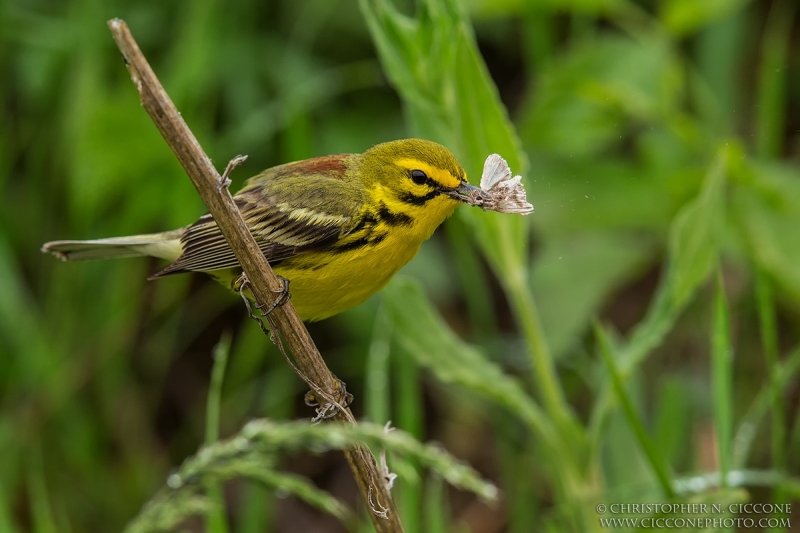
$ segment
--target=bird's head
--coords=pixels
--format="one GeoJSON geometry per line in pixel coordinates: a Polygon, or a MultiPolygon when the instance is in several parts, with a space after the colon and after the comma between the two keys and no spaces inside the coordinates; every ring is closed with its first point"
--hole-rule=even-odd
{"type": "Polygon", "coordinates": [[[469,184],[464,170],[454,155],[442,145],[429,141],[417,139],[406,139],[379,144],[363,153],[361,164],[361,174],[365,180],[365,185],[375,199],[385,202],[391,209],[409,213],[423,219],[430,219],[431,224],[438,219],[437,225],[453,212],[460,203],[476,204],[476,199],[486,197],[486,192],[469,184]]]}

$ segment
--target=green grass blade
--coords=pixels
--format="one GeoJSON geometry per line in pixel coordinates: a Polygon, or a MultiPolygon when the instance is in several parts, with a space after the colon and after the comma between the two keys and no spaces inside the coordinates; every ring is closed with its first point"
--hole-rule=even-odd
{"type": "Polygon", "coordinates": [[[767,369],[770,400],[772,461],[773,468],[780,471],[786,468],[785,453],[785,445],[787,434],[783,396],[780,377],[778,373],[779,369],[778,335],[771,281],[763,271],[759,269],[756,278],[756,297],[763,352],[767,369]]]}
{"type": "Polygon", "coordinates": [[[310,424],[306,422],[275,422],[267,420],[257,420],[247,424],[237,436],[222,443],[209,453],[200,453],[187,472],[190,476],[210,461],[247,452],[260,455],[266,452],[272,453],[305,450],[318,451],[328,449],[345,449],[362,442],[376,449],[383,449],[408,458],[412,458],[439,475],[456,488],[472,492],[481,498],[490,501],[497,499],[497,488],[480,477],[478,473],[467,465],[459,461],[439,446],[424,444],[402,430],[386,431],[383,425],[362,422],[357,426],[310,424]]]}
{"type": "Polygon", "coordinates": [[[351,519],[351,513],[348,507],[338,500],[327,493],[316,488],[312,483],[301,476],[262,469],[251,473],[249,464],[245,463],[236,471],[232,470],[227,473],[234,475],[247,476],[259,482],[266,487],[275,491],[291,494],[313,507],[320,509],[346,522],[351,519]]]}
{"type": "Polygon", "coordinates": [[[660,483],[663,494],[672,499],[675,495],[670,474],[665,460],[660,451],[648,434],[625,387],[623,380],[616,365],[615,358],[605,333],[599,325],[595,325],[595,334],[599,350],[610,376],[615,392],[619,398],[628,423],[636,438],[649,461],[651,467],[660,483]]]}
{"type": "Polygon", "coordinates": [[[255,483],[249,483],[242,497],[241,509],[237,515],[236,519],[237,527],[236,529],[237,533],[272,533],[274,530],[274,524],[267,519],[273,515],[275,505],[273,493],[263,486],[255,483]]]}
{"type": "Polygon", "coordinates": [[[679,377],[671,377],[663,380],[658,388],[656,412],[657,413],[653,431],[654,439],[667,463],[671,465],[675,471],[680,471],[689,466],[692,447],[691,442],[693,419],[692,401],[686,393],[686,389],[689,385],[688,379],[679,377]]]}
{"type": "MultiPolygon", "coordinates": [[[[418,439],[422,439],[424,430],[424,407],[422,402],[423,396],[420,371],[417,362],[412,358],[406,355],[394,358],[392,372],[396,386],[396,427],[408,433],[418,439]]],[[[403,482],[397,489],[403,512],[403,525],[410,531],[421,530],[421,522],[422,494],[419,483],[403,482]]],[[[411,458],[407,462],[407,467],[416,472],[412,475],[414,479],[419,479],[419,464],[411,458]]]]}
{"type": "MultiPolygon", "coordinates": [[[[794,422],[793,429],[791,433],[791,437],[789,439],[789,449],[800,449],[800,411],[799,409],[794,422]]],[[[790,469],[797,469],[800,465],[800,457],[792,454],[788,465],[790,469]]]]}
{"type": "Polygon", "coordinates": [[[210,444],[218,440],[219,436],[219,423],[222,389],[232,338],[230,332],[225,332],[215,347],[213,353],[213,365],[208,397],[207,399],[205,443],[210,444]]]}
{"type": "Polygon", "coordinates": [[[722,274],[718,271],[714,302],[713,325],[711,341],[711,366],[713,401],[713,415],[716,434],[719,466],[723,487],[727,487],[727,477],[732,467],[733,451],[733,355],[730,337],[729,313],[725,295],[722,274]]]}
{"type": "Polygon", "coordinates": [[[758,102],[756,114],[756,153],[762,157],[778,157],[782,151],[786,118],[788,71],[787,65],[792,23],[797,6],[796,0],[778,0],[772,3],[764,32],[758,81],[758,102]]]}
{"type": "MultiPolygon", "coordinates": [[[[213,351],[213,364],[207,404],[205,443],[209,445],[217,441],[219,437],[219,423],[222,389],[231,343],[231,334],[228,332],[223,335],[213,351]]],[[[207,530],[211,533],[225,533],[229,532],[226,516],[226,509],[221,485],[211,482],[207,488],[207,496],[210,503],[209,509],[206,515],[206,522],[207,530]]]]}
{"type": "Polygon", "coordinates": [[[456,459],[438,446],[426,445],[401,430],[387,432],[382,425],[365,422],[357,426],[333,424],[311,424],[305,421],[279,422],[262,419],[250,422],[236,436],[205,446],[196,454],[185,461],[177,471],[168,478],[166,487],[162,488],[127,527],[126,533],[141,533],[169,529],[191,516],[208,512],[208,501],[198,492],[209,482],[221,483],[226,480],[244,477],[298,498],[343,520],[350,521],[352,512],[337,500],[301,477],[275,471],[275,460],[280,454],[304,451],[321,452],[333,449],[348,449],[361,444],[414,459],[456,487],[471,492],[488,501],[496,500],[498,491],[494,485],[482,479],[476,471],[456,459]]]}
{"type": "MultiPolygon", "coordinates": [[[[702,126],[713,136],[727,136],[735,133],[737,124],[737,109],[741,104],[743,92],[739,77],[740,58],[744,49],[745,38],[744,33],[747,14],[741,10],[720,18],[697,34],[696,40],[698,73],[713,95],[713,102],[709,105],[700,107],[702,126]]],[[[713,2],[694,2],[696,6],[711,3],[713,2]]]]}
{"type": "Polygon", "coordinates": [[[12,518],[13,514],[13,502],[8,497],[6,488],[0,482],[0,531],[8,533],[19,533],[19,530],[15,526],[12,518]]]}
{"type": "Polygon", "coordinates": [[[384,308],[381,304],[376,315],[371,339],[368,350],[366,372],[365,407],[368,419],[377,424],[386,423],[390,418],[389,405],[390,391],[391,393],[389,376],[392,329],[392,324],[387,318],[384,308]]]}
{"type": "Polygon", "coordinates": [[[56,533],[58,530],[55,520],[46,484],[44,467],[42,463],[42,452],[41,447],[38,443],[29,455],[27,483],[28,487],[30,510],[33,524],[32,533],[56,533]]]}
{"type": "Polygon", "coordinates": [[[538,460],[536,442],[531,439],[520,442],[517,436],[517,428],[510,416],[504,413],[498,413],[498,416],[493,416],[495,423],[493,430],[499,447],[498,454],[498,460],[500,467],[504,492],[505,505],[508,509],[509,525],[508,533],[528,533],[536,530],[543,519],[541,505],[538,495],[540,489],[536,477],[528,474],[535,471],[538,460]]]}
{"type": "MultiPolygon", "coordinates": [[[[734,468],[741,469],[747,465],[753,442],[758,432],[759,425],[771,408],[773,399],[776,392],[781,396],[786,393],[788,388],[794,384],[796,375],[800,372],[800,348],[796,348],[786,358],[784,362],[778,364],[772,371],[777,377],[777,383],[769,382],[764,385],[751,404],[738,427],[734,440],[734,468]]],[[[794,445],[787,449],[797,449],[794,445]]],[[[792,459],[791,455],[787,459],[792,459]]]]}
{"type": "MultiPolygon", "coordinates": [[[[772,462],[773,469],[779,472],[785,472],[787,467],[786,456],[786,443],[788,431],[786,425],[786,416],[783,400],[783,389],[781,381],[781,369],[778,344],[778,332],[772,288],[772,282],[763,270],[758,268],[756,275],[756,298],[761,338],[768,378],[767,388],[769,393],[771,429],[770,435],[772,462]]],[[[772,498],[775,503],[790,503],[784,488],[778,485],[772,498]]],[[[770,531],[777,532],[785,531],[784,528],[774,527],[770,531]]],[[[772,518],[782,518],[774,512],[772,518]]]]}
{"type": "Polygon", "coordinates": [[[424,510],[423,508],[425,528],[421,530],[430,533],[447,533],[450,521],[447,512],[448,507],[446,503],[443,480],[437,476],[430,476],[425,486],[424,510]]]}

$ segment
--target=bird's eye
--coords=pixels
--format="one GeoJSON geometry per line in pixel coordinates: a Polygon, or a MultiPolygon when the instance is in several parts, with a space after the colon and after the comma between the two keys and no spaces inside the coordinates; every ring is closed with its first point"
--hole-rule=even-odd
{"type": "Polygon", "coordinates": [[[428,180],[426,173],[420,170],[411,170],[410,176],[413,182],[418,185],[424,185],[428,180]]]}

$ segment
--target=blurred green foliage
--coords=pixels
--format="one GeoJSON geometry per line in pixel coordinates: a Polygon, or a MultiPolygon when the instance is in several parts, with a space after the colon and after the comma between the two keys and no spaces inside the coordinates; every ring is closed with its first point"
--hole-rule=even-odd
{"type": "MultiPolygon", "coordinates": [[[[418,4],[377,0],[135,2],[1,0],[0,5],[0,414],[0,532],[117,531],[129,523],[175,468],[203,444],[230,437],[255,416],[278,420],[311,415],[302,405],[303,386],[243,312],[239,300],[204,278],[181,275],[149,283],[155,261],[60,264],[38,252],[43,241],[143,233],[187,225],[203,212],[202,203],[142,109],[106,28],[107,18],[124,17],[189,125],[219,167],[240,152],[250,157],[234,174],[234,184],[274,164],[330,153],[361,151],[378,142],[414,135],[441,141],[455,151],[475,183],[487,153],[499,151],[523,177],[536,211],[527,219],[461,209],[380,297],[310,328],[334,372],[347,383],[363,416],[381,425],[388,420],[417,439],[437,441],[501,487],[502,506],[489,507],[469,493],[450,490],[424,469],[424,457],[389,454],[406,531],[599,531],[596,503],[799,501],[800,439],[798,318],[800,314],[800,65],[797,3],[793,0],[418,0],[418,4]],[[233,335],[229,353],[212,374],[212,352],[223,333],[233,335]]],[[[342,504],[358,508],[356,490],[340,455],[303,455],[297,446],[261,465],[259,482],[223,480],[252,471],[224,464],[226,475],[208,470],[208,501],[186,499],[187,511],[206,513],[208,531],[337,531],[346,527],[313,505],[343,516],[342,504]]],[[[363,516],[351,529],[369,531],[363,516]]]]}

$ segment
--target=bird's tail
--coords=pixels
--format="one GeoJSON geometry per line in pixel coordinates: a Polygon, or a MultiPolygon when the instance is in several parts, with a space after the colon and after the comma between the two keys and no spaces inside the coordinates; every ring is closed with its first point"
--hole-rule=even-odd
{"type": "Polygon", "coordinates": [[[65,261],[104,259],[145,256],[152,256],[173,261],[181,255],[182,249],[180,239],[185,230],[185,228],[161,233],[81,241],[73,240],[54,241],[43,244],[42,252],[50,253],[65,261]]]}

